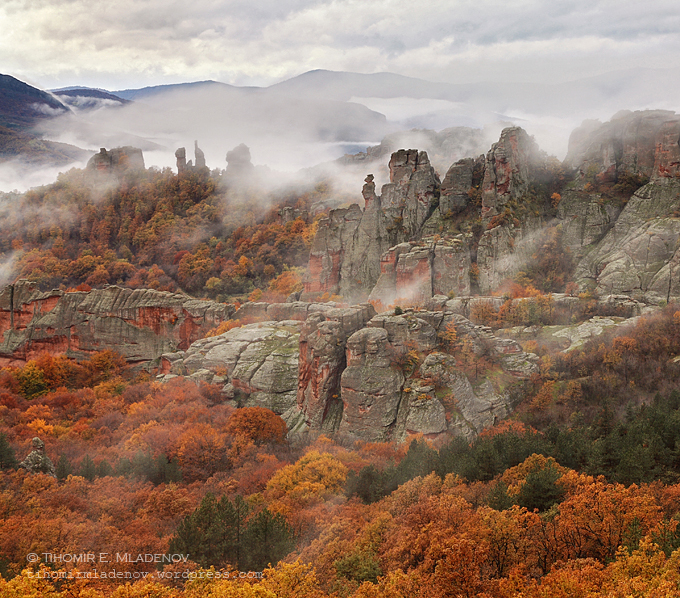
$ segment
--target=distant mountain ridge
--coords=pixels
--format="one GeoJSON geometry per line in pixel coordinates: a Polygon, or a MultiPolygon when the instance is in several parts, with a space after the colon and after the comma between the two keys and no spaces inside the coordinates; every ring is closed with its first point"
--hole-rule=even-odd
{"type": "Polygon", "coordinates": [[[37,121],[70,111],[71,110],[51,94],[31,86],[9,75],[0,75],[0,125],[13,129],[21,130],[33,126],[37,121]]]}
{"type": "Polygon", "coordinates": [[[196,89],[213,87],[217,87],[225,89],[248,89],[210,80],[201,81],[176,84],[171,84],[152,86],[136,89],[128,89],[109,92],[113,95],[125,100],[138,100],[147,98],[170,92],[191,89],[196,89]]]}

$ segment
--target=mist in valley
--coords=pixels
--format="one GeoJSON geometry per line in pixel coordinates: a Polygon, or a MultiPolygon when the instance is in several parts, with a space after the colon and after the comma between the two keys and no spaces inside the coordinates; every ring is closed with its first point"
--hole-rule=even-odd
{"type": "MultiPolygon", "coordinates": [[[[505,126],[518,125],[534,136],[541,149],[561,160],[566,156],[570,134],[585,118],[606,121],[621,109],[678,108],[675,69],[639,69],[557,84],[460,83],[434,83],[386,73],[368,74],[314,71],[269,87],[239,87],[211,81],[116,91],[122,101],[78,95],[78,89],[57,97],[70,107],[69,111],[41,122],[35,133],[44,139],[84,149],[93,154],[101,148],[132,146],[143,150],[146,166],[176,168],[175,149],[187,147],[187,159],[193,159],[194,140],[204,152],[209,169],[226,169],[225,153],[242,143],[249,147],[260,187],[267,190],[306,183],[323,176],[344,193],[359,194],[365,174],[374,173],[378,187],[386,182],[389,153],[403,147],[426,150],[442,178],[454,160],[485,153],[505,126]],[[383,154],[336,161],[344,156],[359,154],[383,142],[383,154]],[[437,132],[446,132],[446,140],[435,139],[437,132]]],[[[0,163],[0,191],[23,190],[55,181],[59,172],[85,167],[86,159],[60,165],[24,163],[18,159],[0,163]]]]}

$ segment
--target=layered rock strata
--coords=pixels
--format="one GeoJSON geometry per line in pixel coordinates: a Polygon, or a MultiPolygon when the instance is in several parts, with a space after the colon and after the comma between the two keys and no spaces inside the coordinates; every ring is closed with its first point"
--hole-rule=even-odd
{"type": "Polygon", "coordinates": [[[233,313],[234,306],[194,299],[189,296],[145,289],[133,290],[113,286],[88,292],[40,291],[37,286],[27,281],[19,281],[4,288],[0,293],[0,331],[2,338],[0,345],[0,365],[20,363],[36,357],[42,352],[63,353],[72,358],[81,359],[94,352],[109,349],[118,352],[130,363],[143,364],[156,359],[163,353],[186,348],[233,313]]]}

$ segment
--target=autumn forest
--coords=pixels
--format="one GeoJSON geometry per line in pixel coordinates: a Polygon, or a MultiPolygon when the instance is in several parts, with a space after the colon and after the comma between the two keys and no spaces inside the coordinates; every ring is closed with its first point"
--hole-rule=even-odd
{"type": "MultiPolygon", "coordinates": [[[[507,375],[493,351],[476,351],[453,325],[439,332],[438,349],[452,357],[474,386],[485,380],[506,384],[515,411],[474,437],[431,437],[417,433],[403,442],[371,442],[321,430],[290,436],[285,421],[271,410],[225,398],[221,385],[179,377],[164,382],[107,349],[79,361],[47,353],[0,369],[0,597],[91,598],[445,598],[678,597],[680,581],[680,306],[670,303],[622,328],[614,327],[568,351],[544,334],[521,339],[522,350],[537,355],[535,372],[519,380],[507,375]],[[54,469],[34,474],[19,466],[39,437],[54,469]]],[[[232,183],[224,173],[197,167],[178,176],[169,169],[130,170],[104,183],[87,170],[71,169],[52,184],[20,194],[4,194],[0,219],[0,252],[11,266],[13,279],[31,280],[39,289],[88,290],[110,285],[171,291],[237,305],[250,301],[283,302],[299,291],[320,218],[348,199],[327,180],[276,192],[232,183]]],[[[492,302],[475,306],[469,319],[492,330],[579,323],[599,315],[602,307],[593,291],[581,292],[574,283],[574,263],[558,226],[546,227],[539,248],[516,277],[503,283],[492,302]],[[568,314],[554,301],[552,293],[567,295],[574,306],[568,314]]],[[[429,384],[452,418],[457,406],[443,380],[420,373],[428,352],[412,345],[392,366],[413,386],[429,384]]],[[[556,168],[543,201],[554,212],[566,185],[563,172],[556,168]]],[[[416,300],[382,307],[396,314],[424,309],[416,300]]],[[[645,181],[604,199],[622,204],[645,181]]],[[[477,243],[484,228],[479,217],[464,231],[477,243]]],[[[209,334],[218,335],[248,323],[231,319],[209,334]]],[[[479,208],[479,188],[472,188],[470,212],[479,208]]],[[[343,300],[326,294],[316,301],[343,300]]]]}

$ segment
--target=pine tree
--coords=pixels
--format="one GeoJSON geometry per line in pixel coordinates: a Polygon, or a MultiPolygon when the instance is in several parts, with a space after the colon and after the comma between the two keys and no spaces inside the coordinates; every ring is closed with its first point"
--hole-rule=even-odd
{"type": "Polygon", "coordinates": [[[245,546],[246,551],[242,569],[252,571],[261,571],[270,564],[274,565],[292,551],[295,545],[292,529],[283,516],[279,514],[273,514],[266,508],[250,520],[247,528],[245,546]]]}
{"type": "Polygon", "coordinates": [[[14,450],[10,445],[4,433],[0,433],[0,470],[16,469],[18,463],[16,459],[14,450]]]}
{"type": "Polygon", "coordinates": [[[79,471],[79,475],[89,481],[94,481],[96,474],[96,467],[92,458],[87,454],[83,459],[80,465],[79,471]]]}
{"type": "Polygon", "coordinates": [[[63,482],[72,473],[73,469],[71,464],[67,457],[63,454],[61,454],[58,460],[56,467],[56,474],[58,481],[63,482]]]}

